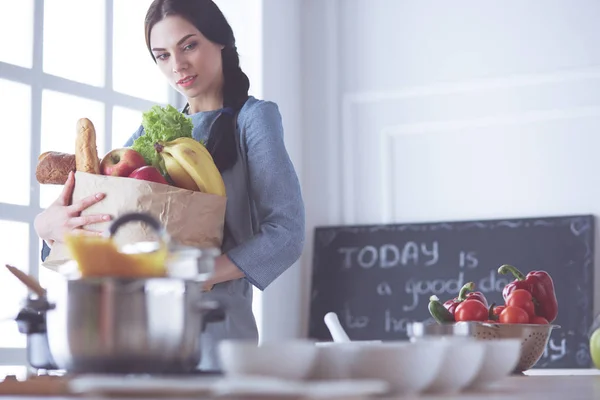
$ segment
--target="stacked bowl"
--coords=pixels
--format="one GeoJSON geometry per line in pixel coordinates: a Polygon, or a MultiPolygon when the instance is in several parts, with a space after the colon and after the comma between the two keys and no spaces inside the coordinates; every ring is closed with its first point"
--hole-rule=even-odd
{"type": "Polygon", "coordinates": [[[515,372],[521,372],[530,368],[540,359],[554,325],[506,324],[492,324],[473,322],[448,324],[414,323],[407,325],[409,340],[386,342],[376,341],[314,342],[299,340],[265,344],[260,346],[239,341],[224,341],[219,349],[224,374],[231,376],[265,376],[293,381],[381,381],[386,383],[390,393],[396,395],[457,393],[464,391],[483,391],[515,372]]]}

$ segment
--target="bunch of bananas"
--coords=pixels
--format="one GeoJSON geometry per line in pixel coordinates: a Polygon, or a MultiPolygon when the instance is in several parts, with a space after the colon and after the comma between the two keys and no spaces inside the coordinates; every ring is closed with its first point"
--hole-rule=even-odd
{"type": "Polygon", "coordinates": [[[190,137],[181,137],[174,140],[160,144],[157,150],[162,158],[166,172],[173,182],[175,186],[185,189],[223,196],[226,196],[225,186],[221,175],[211,155],[203,144],[190,137]]]}

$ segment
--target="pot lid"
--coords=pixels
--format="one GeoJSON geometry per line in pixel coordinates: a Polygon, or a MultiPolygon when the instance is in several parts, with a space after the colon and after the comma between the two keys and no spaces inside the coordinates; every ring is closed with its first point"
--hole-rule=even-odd
{"type": "Polygon", "coordinates": [[[158,220],[146,213],[128,213],[116,219],[102,237],[91,237],[78,235],[68,237],[66,243],[77,265],[79,277],[115,277],[128,278],[177,277],[204,281],[212,274],[214,265],[214,258],[221,254],[220,249],[216,248],[199,248],[178,243],[170,237],[158,220]],[[143,241],[118,245],[114,239],[115,235],[120,227],[127,223],[140,221],[148,225],[154,230],[158,237],[157,241],[143,241]]]}

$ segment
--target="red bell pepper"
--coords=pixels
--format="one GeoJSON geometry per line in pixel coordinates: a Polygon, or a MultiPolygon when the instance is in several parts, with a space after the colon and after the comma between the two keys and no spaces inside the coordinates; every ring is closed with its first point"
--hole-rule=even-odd
{"type": "Polygon", "coordinates": [[[502,292],[505,302],[514,290],[519,289],[524,289],[530,292],[534,300],[536,311],[536,315],[543,317],[551,324],[556,318],[558,313],[558,306],[552,279],[546,271],[531,271],[526,276],[516,268],[510,265],[503,265],[497,270],[501,274],[512,273],[516,279],[512,282],[506,285],[502,292]]]}
{"type": "Polygon", "coordinates": [[[455,314],[455,311],[459,304],[467,300],[476,300],[484,304],[487,309],[488,305],[487,300],[481,292],[473,292],[467,293],[467,291],[473,291],[476,285],[472,282],[467,282],[461,289],[458,296],[453,299],[448,300],[444,303],[444,307],[453,315],[455,314]]]}

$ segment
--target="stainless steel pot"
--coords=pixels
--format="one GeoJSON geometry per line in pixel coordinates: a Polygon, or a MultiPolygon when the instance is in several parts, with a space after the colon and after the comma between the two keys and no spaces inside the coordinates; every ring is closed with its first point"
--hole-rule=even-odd
{"type": "Polygon", "coordinates": [[[206,313],[218,309],[219,303],[205,299],[197,282],[168,278],[155,278],[143,280],[102,279],[69,280],[60,285],[48,289],[48,301],[57,307],[46,312],[46,325],[49,349],[58,368],[76,372],[164,372],[193,370],[199,363],[201,355],[200,338],[206,313]]]}
{"type": "MultiPolygon", "coordinates": [[[[34,368],[59,369],[77,373],[167,373],[188,372],[194,370],[201,361],[200,337],[206,323],[223,320],[225,311],[222,299],[216,298],[214,293],[202,291],[202,285],[214,264],[214,253],[187,248],[173,260],[187,268],[196,267],[199,272],[194,278],[164,277],[141,279],[117,278],[109,277],[66,279],[46,289],[46,298],[30,299],[17,318],[21,332],[28,334],[29,344],[38,346],[37,352],[29,349],[29,360],[34,368]]],[[[137,214],[125,216],[116,221],[110,229],[113,233],[120,224],[134,220],[149,220],[150,216],[137,214]]],[[[156,229],[156,221],[150,221],[156,229]]]]}

